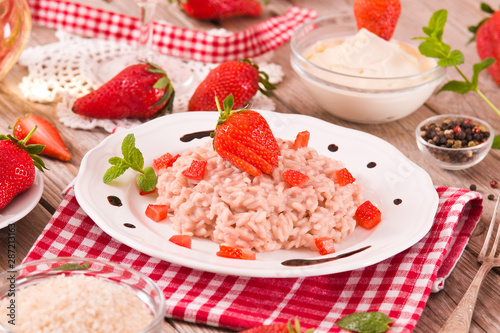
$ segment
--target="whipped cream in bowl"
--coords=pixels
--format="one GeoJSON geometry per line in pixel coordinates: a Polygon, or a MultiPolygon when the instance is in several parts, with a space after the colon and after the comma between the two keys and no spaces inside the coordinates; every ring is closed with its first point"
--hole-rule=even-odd
{"type": "Polygon", "coordinates": [[[348,15],[319,18],[300,27],[294,34],[291,41],[291,63],[310,93],[321,107],[342,119],[362,123],[381,123],[395,120],[405,117],[421,107],[442,81],[446,72],[444,68],[438,66],[435,60],[422,56],[417,49],[409,43],[394,39],[387,41],[364,29],[357,31],[354,17],[348,15]]]}

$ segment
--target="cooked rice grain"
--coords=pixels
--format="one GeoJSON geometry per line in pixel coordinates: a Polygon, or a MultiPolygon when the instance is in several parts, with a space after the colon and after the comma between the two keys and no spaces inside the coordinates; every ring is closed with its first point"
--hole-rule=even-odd
{"type": "Polygon", "coordinates": [[[354,230],[356,223],[353,217],[356,209],[362,203],[362,190],[358,184],[351,184],[341,187],[335,183],[336,171],[344,167],[342,163],[320,155],[312,148],[293,149],[293,142],[277,139],[281,152],[279,166],[274,169],[271,175],[252,176],[239,170],[223,159],[213,150],[211,142],[207,142],[194,150],[184,152],[171,168],[161,170],[158,180],[158,195],[157,204],[169,204],[172,214],[169,218],[172,226],[179,233],[211,238],[215,242],[237,247],[254,249],[260,252],[303,247],[315,249],[314,238],[322,236],[331,237],[338,243],[354,230]],[[203,181],[189,180],[180,173],[188,167],[193,159],[208,161],[203,181]],[[296,169],[309,176],[310,180],[302,188],[292,187],[285,182],[280,174],[287,169],[296,169]]]}

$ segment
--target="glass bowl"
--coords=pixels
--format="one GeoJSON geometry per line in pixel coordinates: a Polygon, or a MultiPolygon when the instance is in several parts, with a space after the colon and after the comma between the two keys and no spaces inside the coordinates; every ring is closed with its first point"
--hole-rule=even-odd
{"type": "Polygon", "coordinates": [[[486,156],[491,148],[494,137],[494,132],[492,127],[486,122],[480,119],[473,117],[456,114],[447,114],[430,117],[424,120],[417,127],[415,133],[417,144],[420,150],[428,161],[436,164],[444,169],[451,170],[460,170],[468,168],[477,164],[486,156]],[[423,134],[427,139],[427,132],[436,126],[441,130],[432,132],[429,137],[435,138],[434,140],[439,142],[439,146],[423,138],[423,134]],[[464,122],[469,123],[465,127],[469,128],[472,136],[469,136],[468,130],[462,127],[458,130],[457,125],[464,122]],[[460,131],[464,138],[460,137],[457,138],[452,134],[460,131]],[[450,127],[447,133],[441,129],[450,127]],[[449,126],[449,121],[456,122],[451,126],[449,126]],[[474,138],[474,134],[480,134],[480,137],[474,138]],[[474,141],[470,147],[468,141],[474,141]],[[474,140],[480,138],[479,142],[474,140]],[[440,146],[445,144],[446,142],[447,146],[440,146]],[[477,126],[478,129],[473,129],[477,126]]]}
{"type": "Polygon", "coordinates": [[[84,331],[103,332],[106,328],[110,331],[145,333],[161,332],[163,325],[166,308],[164,294],[150,278],[130,268],[114,263],[101,260],[85,258],[62,257],[28,262],[0,274],[0,327],[0,332],[15,332],[20,329],[21,321],[36,321],[36,326],[43,322],[47,325],[57,324],[59,330],[67,328],[64,324],[78,322],[79,328],[92,324],[93,328],[84,331]],[[38,312],[36,316],[26,312],[34,304],[33,308],[44,308],[52,310],[48,316],[45,312],[38,312]],[[141,322],[144,327],[131,330],[135,322],[141,322]],[[44,304],[46,299],[52,300],[57,297],[57,301],[44,304]],[[14,320],[15,326],[9,325],[8,320],[14,320]],[[50,294],[50,297],[43,297],[44,293],[50,294]],[[143,316],[136,315],[139,313],[147,314],[143,316]],[[34,288],[40,288],[35,294],[34,288]],[[121,324],[128,329],[120,328],[121,324]],[[90,290],[95,292],[83,292],[90,290]]]}
{"type": "Polygon", "coordinates": [[[9,70],[14,66],[25,47],[31,31],[31,17],[28,4],[26,0],[0,0],[0,80],[2,80],[9,70]]]}
{"type": "MultiPolygon", "coordinates": [[[[303,25],[294,32],[291,41],[291,65],[311,94],[320,106],[334,115],[345,120],[361,123],[382,123],[396,120],[405,117],[419,108],[427,100],[442,81],[446,73],[445,68],[437,66],[434,60],[420,55],[414,41],[409,42],[414,36],[404,36],[404,43],[400,43],[401,47],[419,59],[426,69],[431,68],[419,74],[410,76],[379,78],[344,74],[320,67],[308,60],[308,55],[317,43],[355,35],[357,31],[356,23],[353,15],[338,15],[319,18],[303,25]]],[[[396,32],[392,40],[403,41],[403,37],[399,40],[396,32]]],[[[400,20],[399,25],[406,24],[404,20],[400,20]]]]}

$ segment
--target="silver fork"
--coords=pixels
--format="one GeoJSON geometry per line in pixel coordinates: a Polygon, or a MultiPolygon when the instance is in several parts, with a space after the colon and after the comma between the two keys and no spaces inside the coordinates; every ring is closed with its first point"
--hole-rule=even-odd
{"type": "Polygon", "coordinates": [[[500,226],[497,226],[497,232],[490,251],[486,256],[489,247],[496,222],[496,217],[500,200],[500,196],[498,196],[488,231],[481,250],[478,256],[478,261],[481,265],[472,282],[461,301],[440,330],[439,333],[452,333],[469,332],[470,325],[478,293],[485,276],[492,268],[500,266],[500,257],[495,255],[500,239],[500,226]]]}

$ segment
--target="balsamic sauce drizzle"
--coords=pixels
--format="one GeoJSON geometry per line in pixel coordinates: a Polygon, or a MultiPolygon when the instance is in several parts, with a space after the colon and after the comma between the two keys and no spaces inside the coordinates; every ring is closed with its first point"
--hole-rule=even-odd
{"type": "Polygon", "coordinates": [[[111,195],[107,197],[108,201],[111,205],[119,207],[122,206],[122,202],[121,199],[116,196],[111,195]]]}
{"type": "Polygon", "coordinates": [[[203,131],[195,132],[183,135],[184,136],[180,137],[180,141],[185,142],[189,142],[195,139],[200,139],[206,137],[210,137],[210,136],[213,131],[214,130],[206,130],[208,131],[203,131]]]}
{"type": "Polygon", "coordinates": [[[316,259],[291,259],[283,261],[281,264],[285,266],[305,266],[318,264],[336,260],[348,257],[363,251],[371,247],[371,245],[369,245],[359,249],[348,252],[332,257],[316,259]]]}

